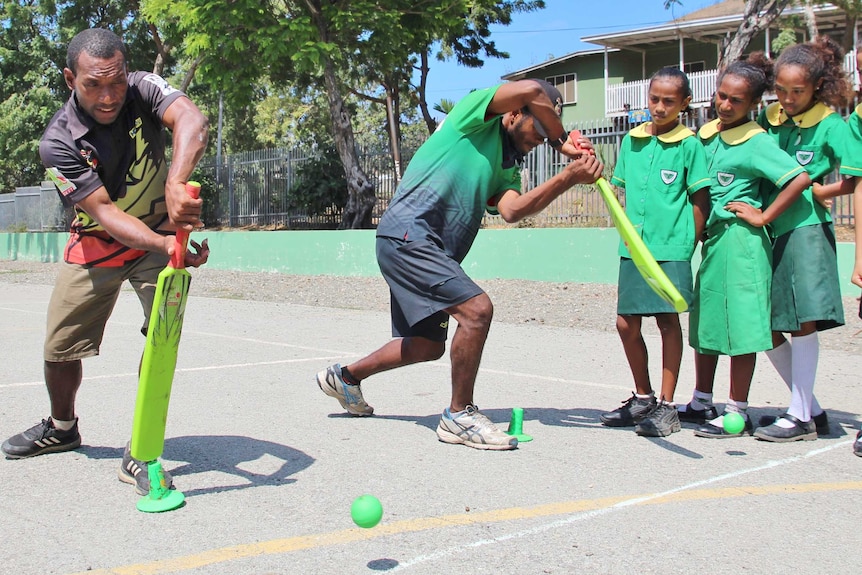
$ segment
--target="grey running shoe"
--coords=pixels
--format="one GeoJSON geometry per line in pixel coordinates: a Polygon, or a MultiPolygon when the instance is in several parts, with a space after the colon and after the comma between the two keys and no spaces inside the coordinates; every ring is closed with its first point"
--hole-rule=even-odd
{"type": "Polygon", "coordinates": [[[437,428],[437,435],[440,441],[452,444],[463,444],[477,449],[490,450],[508,450],[515,449],[518,444],[518,439],[503,432],[473,405],[467,405],[465,410],[454,414],[446,407],[437,428]]]}
{"type": "Polygon", "coordinates": [[[862,431],[857,433],[856,439],[853,446],[853,451],[855,455],[862,457],[862,431]]]}
{"type": "Polygon", "coordinates": [[[373,414],[374,409],[365,402],[359,385],[351,385],[344,381],[340,364],[335,364],[316,374],[316,380],[319,387],[326,395],[336,398],[344,409],[353,416],[368,416],[373,414]]]}
{"type": "Polygon", "coordinates": [[[660,437],[666,437],[672,433],[681,431],[681,426],[676,408],[672,405],[665,403],[657,403],[656,407],[644,417],[642,421],[636,425],[635,431],[639,436],[660,437]]]}
{"type": "Polygon", "coordinates": [[[633,392],[631,397],[624,401],[620,407],[610,412],[601,415],[600,418],[603,424],[610,427],[628,427],[633,426],[640,422],[645,416],[655,408],[656,404],[656,400],[653,395],[648,399],[640,399],[633,392]]]}
{"type": "Polygon", "coordinates": [[[78,431],[78,425],[77,418],[71,430],[65,431],[56,428],[51,417],[49,417],[38,424],[6,440],[0,449],[7,458],[16,459],[31,457],[47,453],[70,451],[78,448],[81,444],[81,437],[78,431]]]}
{"type": "MultiPolygon", "coordinates": [[[[118,471],[118,479],[123,482],[134,485],[136,493],[143,496],[148,495],[150,486],[149,476],[147,463],[132,457],[130,451],[130,445],[128,442],[125,448],[121,465],[118,471]]],[[[168,471],[163,468],[163,472],[167,489],[173,489],[172,478],[168,471]]]]}

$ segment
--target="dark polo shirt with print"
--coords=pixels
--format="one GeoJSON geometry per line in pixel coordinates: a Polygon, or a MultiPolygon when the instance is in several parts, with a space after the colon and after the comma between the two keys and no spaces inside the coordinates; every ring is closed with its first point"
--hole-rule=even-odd
{"type": "MultiPolygon", "coordinates": [[[[65,205],[73,206],[103,186],[118,208],[155,229],[166,221],[165,186],[168,171],[165,155],[166,136],[162,118],[169,105],[184,94],[173,88],[160,76],[146,72],[131,72],[128,77],[128,89],[124,106],[116,120],[110,125],[101,125],[80,109],[74,94],[49,122],[40,143],[40,156],[65,205]]],[[[116,241],[88,214],[76,207],[76,216],[71,225],[70,237],[64,252],[64,261],[87,266],[118,266],[142,256],[145,252],[132,249],[116,241]]]]}

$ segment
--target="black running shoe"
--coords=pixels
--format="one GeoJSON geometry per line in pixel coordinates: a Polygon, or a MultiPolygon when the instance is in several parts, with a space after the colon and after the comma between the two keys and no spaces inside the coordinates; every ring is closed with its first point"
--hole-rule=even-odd
{"type": "Polygon", "coordinates": [[[636,425],[635,431],[639,436],[658,437],[665,437],[673,433],[681,430],[681,426],[675,406],[664,403],[658,403],[654,409],[646,415],[642,421],[636,425]]]}
{"type": "Polygon", "coordinates": [[[73,427],[67,431],[60,430],[54,427],[53,421],[51,417],[44,419],[40,423],[21,433],[11,437],[5,441],[0,449],[7,458],[16,459],[31,457],[47,453],[62,452],[77,449],[81,444],[81,437],[78,431],[77,418],[73,427]]]}
{"type": "Polygon", "coordinates": [[[642,421],[644,417],[654,409],[656,405],[656,400],[653,395],[648,399],[639,399],[634,392],[631,397],[624,401],[620,407],[610,412],[601,415],[600,418],[603,424],[610,427],[626,427],[633,426],[642,421]]]}
{"type": "MultiPolygon", "coordinates": [[[[125,448],[121,465],[118,471],[118,479],[123,482],[134,485],[136,493],[143,496],[148,495],[150,487],[149,475],[147,463],[132,457],[130,451],[130,445],[128,442],[125,448]]],[[[173,489],[172,476],[163,468],[166,489],[173,489]]]]}
{"type": "Polygon", "coordinates": [[[853,447],[853,451],[855,455],[862,457],[862,430],[857,435],[853,447]]]}

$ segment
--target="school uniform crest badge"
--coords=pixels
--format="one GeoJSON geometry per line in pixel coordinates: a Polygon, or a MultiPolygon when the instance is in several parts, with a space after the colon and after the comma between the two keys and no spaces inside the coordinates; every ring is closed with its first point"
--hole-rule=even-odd
{"type": "Polygon", "coordinates": [[[797,161],[800,165],[804,166],[810,163],[814,156],[814,151],[797,150],[795,156],[797,161]]]}
{"type": "Polygon", "coordinates": [[[730,173],[722,172],[717,172],[716,177],[719,184],[723,186],[729,186],[735,179],[735,175],[730,173]]]}
{"type": "Polygon", "coordinates": [[[664,169],[660,171],[660,176],[663,182],[668,185],[672,184],[676,179],[678,175],[678,172],[664,169]]]}

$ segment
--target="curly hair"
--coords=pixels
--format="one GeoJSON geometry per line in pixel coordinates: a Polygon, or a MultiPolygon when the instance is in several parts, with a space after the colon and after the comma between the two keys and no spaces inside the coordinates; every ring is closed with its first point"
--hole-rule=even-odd
{"type": "Polygon", "coordinates": [[[843,68],[844,51],[839,44],[827,36],[821,35],[806,43],[791,46],[783,50],[775,62],[776,75],[783,66],[797,66],[805,72],[807,82],[811,83],[815,88],[814,98],[830,106],[839,107],[848,105],[853,99],[852,86],[843,68]]]}
{"type": "Polygon", "coordinates": [[[748,84],[752,101],[760,100],[765,91],[772,86],[774,78],[773,62],[767,58],[763,51],[759,51],[751,54],[745,59],[741,59],[733,62],[724,69],[719,76],[716,85],[720,85],[725,76],[730,75],[736,76],[742,78],[748,84]]]}

